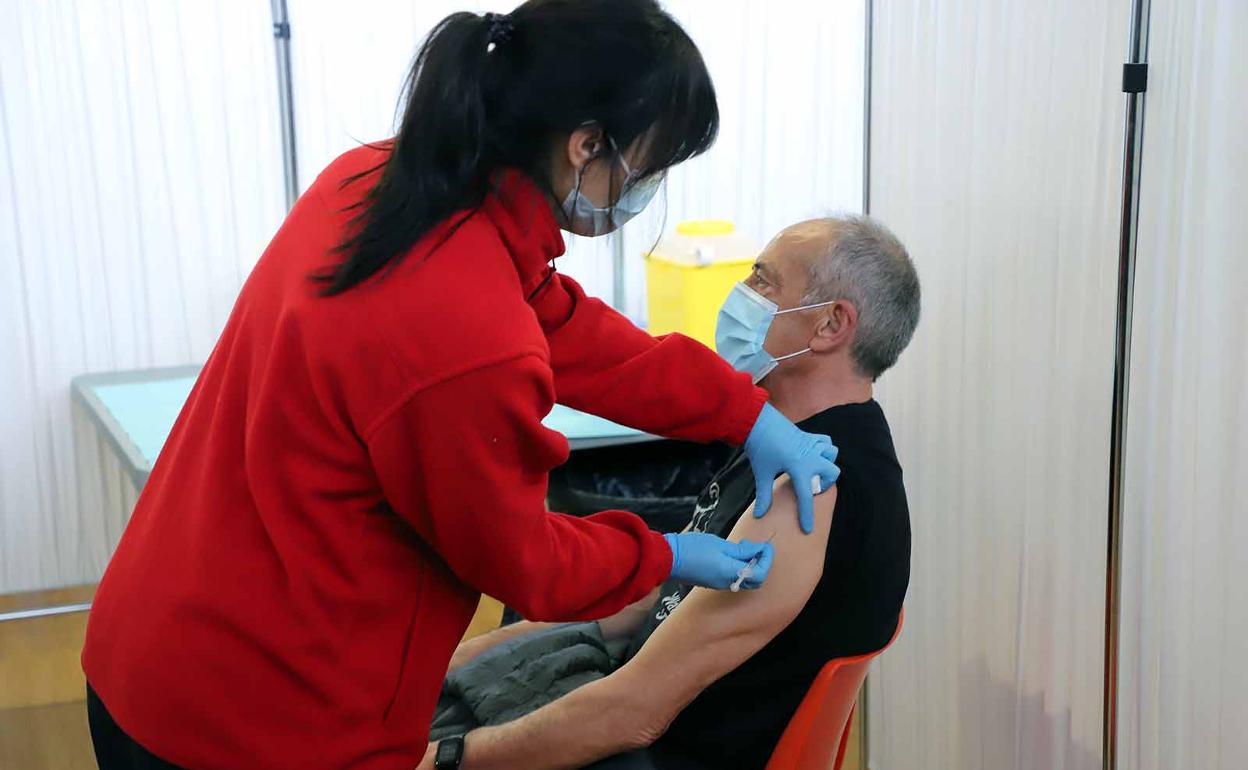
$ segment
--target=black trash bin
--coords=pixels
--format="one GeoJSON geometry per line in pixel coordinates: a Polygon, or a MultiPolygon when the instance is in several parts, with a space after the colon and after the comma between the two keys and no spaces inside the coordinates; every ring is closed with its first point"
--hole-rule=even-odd
{"type": "Polygon", "coordinates": [[[701,444],[666,440],[578,451],[562,466],[551,472],[548,493],[549,510],[580,516],[610,509],[621,509],[636,513],[654,530],[660,532],[680,532],[689,522],[698,495],[732,453],[732,448],[722,444],[701,444]]]}
{"type": "MultiPolygon", "coordinates": [[[[586,516],[603,510],[618,509],[633,512],[642,518],[652,530],[664,533],[682,531],[691,518],[698,495],[734,451],[728,445],[716,443],[707,445],[667,440],[576,451],[566,464],[550,472],[547,502],[550,510],[577,516],[586,516]]],[[[506,608],[503,619],[504,626],[521,618],[510,608],[506,608]]]]}

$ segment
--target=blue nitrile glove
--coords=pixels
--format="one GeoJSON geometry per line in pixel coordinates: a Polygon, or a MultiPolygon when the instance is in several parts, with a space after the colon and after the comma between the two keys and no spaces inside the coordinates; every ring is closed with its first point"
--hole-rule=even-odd
{"type": "Polygon", "coordinates": [[[819,493],[834,486],[840,472],[834,463],[838,452],[828,436],[810,434],[802,431],[768,402],[763,408],[745,443],[745,449],[754,473],[756,485],[755,517],[761,517],[769,510],[772,500],[772,485],[779,473],[787,473],[792,481],[797,501],[800,527],[807,535],[813,531],[814,519],[813,510],[814,478],[820,479],[819,493]]]}
{"type": "Polygon", "coordinates": [[[673,565],[670,577],[681,582],[719,590],[728,589],[738,578],[738,574],[754,557],[759,556],[758,563],[752,567],[751,572],[741,584],[741,588],[752,589],[760,587],[766,579],[774,556],[774,548],[771,544],[748,541],[733,543],[711,534],[698,532],[664,535],[673,553],[673,565]]]}

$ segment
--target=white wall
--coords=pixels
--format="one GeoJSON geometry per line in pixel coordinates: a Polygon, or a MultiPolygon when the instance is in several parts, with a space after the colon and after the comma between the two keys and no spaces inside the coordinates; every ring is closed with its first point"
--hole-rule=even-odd
{"type": "Polygon", "coordinates": [[[271,23],[267,4],[247,0],[207,3],[175,3],[146,0],[53,0],[40,2],[0,1],[0,593],[97,580],[121,529],[115,512],[107,510],[100,477],[77,473],[68,387],[72,376],[88,372],[197,362],[207,357],[243,280],[281,219],[283,209],[271,23]]]}
{"type": "Polygon", "coordinates": [[[1248,5],[1238,0],[1153,0],[1141,179],[1137,270],[1124,507],[1119,766],[1122,770],[1217,769],[1248,768],[1248,605],[1243,588],[1248,566],[1248,406],[1248,142],[1248,60],[1242,52],[1248,27],[1248,5]]]}
{"type": "Polygon", "coordinates": [[[1123,100],[1119,82],[1127,28],[1127,2],[1000,3],[993,0],[875,2],[870,209],[906,241],[922,278],[923,314],[915,340],[879,388],[905,470],[913,524],[913,567],[904,633],[870,679],[870,753],[875,770],[1089,770],[1100,767],[1102,642],[1108,458],[1123,100]]]}

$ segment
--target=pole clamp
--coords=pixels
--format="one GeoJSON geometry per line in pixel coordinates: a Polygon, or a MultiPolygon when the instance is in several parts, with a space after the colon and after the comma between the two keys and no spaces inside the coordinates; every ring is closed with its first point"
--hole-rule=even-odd
{"type": "Polygon", "coordinates": [[[1145,61],[1141,63],[1123,63],[1122,90],[1125,93],[1142,93],[1147,90],[1148,72],[1148,65],[1145,61]]]}

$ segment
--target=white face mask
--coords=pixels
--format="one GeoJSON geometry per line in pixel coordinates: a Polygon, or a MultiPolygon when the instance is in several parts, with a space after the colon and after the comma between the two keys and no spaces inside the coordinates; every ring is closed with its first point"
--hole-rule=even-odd
{"type": "Polygon", "coordinates": [[[616,146],[614,140],[608,140],[626,174],[622,192],[613,207],[597,207],[579,191],[583,169],[577,169],[575,183],[563,202],[563,209],[571,231],[579,235],[594,237],[607,234],[620,227],[641,212],[653,198],[667,173],[657,174],[643,180],[637,181],[637,172],[631,169],[616,146]]]}

